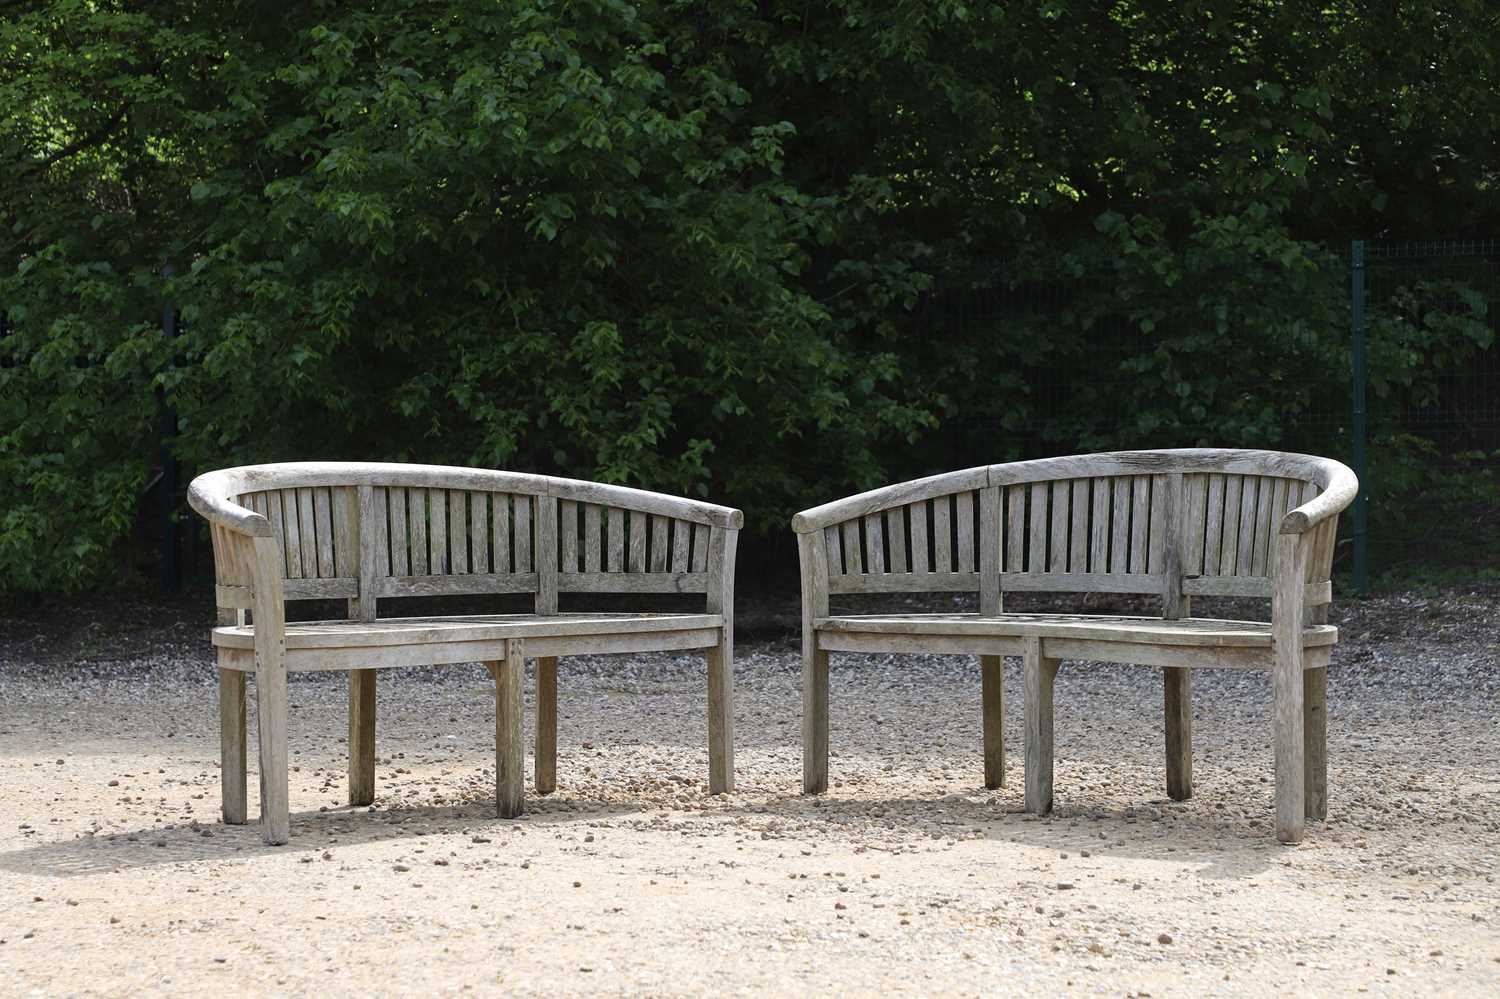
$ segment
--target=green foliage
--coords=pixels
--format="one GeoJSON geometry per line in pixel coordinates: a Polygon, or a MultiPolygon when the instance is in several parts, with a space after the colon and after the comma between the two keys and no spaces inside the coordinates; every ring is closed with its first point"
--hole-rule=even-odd
{"type": "MultiPolygon", "coordinates": [[[[360,5],[26,0],[0,5],[0,298],[13,330],[0,344],[0,590],[79,587],[111,578],[149,471],[160,405],[178,412],[177,455],[196,469],[243,461],[328,457],[416,459],[563,472],[732,501],[769,537],[798,506],[886,480],[1027,447],[1049,451],[1153,443],[1284,444],[1317,408],[1347,397],[1343,269],[1326,248],[1359,233],[1415,234],[1495,225],[1496,15],[1479,0],[1440,5],[1123,2],[1011,4],[648,0],[378,0],[360,5]],[[1066,286],[1066,302],[981,323],[934,322],[964,294],[1066,286]],[[1006,443],[957,437],[959,422],[1006,428],[1006,443]],[[156,321],[168,300],[180,308],[182,335],[169,344],[156,321]]],[[[1419,288],[1372,356],[1374,389],[1401,400],[1438,390],[1438,371],[1460,368],[1487,343],[1484,313],[1451,307],[1431,319],[1419,288]]]]}

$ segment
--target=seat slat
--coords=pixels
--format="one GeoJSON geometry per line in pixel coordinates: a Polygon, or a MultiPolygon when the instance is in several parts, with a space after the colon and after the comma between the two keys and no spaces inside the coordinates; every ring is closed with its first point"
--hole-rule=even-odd
{"type": "MultiPolygon", "coordinates": [[[[1210,647],[1271,647],[1271,626],[1266,623],[1198,618],[1171,620],[1154,617],[1135,617],[1111,615],[1011,614],[988,616],[973,614],[918,614],[902,615],[844,615],[819,618],[813,622],[818,631],[873,634],[1034,636],[1210,647]]],[[[1313,625],[1303,628],[1303,641],[1310,646],[1332,645],[1337,641],[1337,628],[1329,625],[1313,625]]]]}

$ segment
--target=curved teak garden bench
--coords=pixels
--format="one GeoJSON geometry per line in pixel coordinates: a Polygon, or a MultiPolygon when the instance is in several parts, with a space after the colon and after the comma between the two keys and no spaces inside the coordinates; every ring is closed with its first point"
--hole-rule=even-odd
{"type": "Polygon", "coordinates": [[[1052,809],[1053,681],[1061,659],[1160,665],[1165,677],[1167,788],[1174,800],[1191,797],[1191,668],[1220,667],[1267,670],[1273,677],[1277,836],[1286,843],[1300,840],[1306,819],[1326,816],[1326,668],[1338,631],[1326,623],[1337,516],[1355,497],[1358,482],[1346,465],[1315,456],[1254,450],[1185,449],[1083,455],[978,467],[885,487],[796,514],[802,573],[804,681],[804,791],[822,793],[828,782],[828,653],[915,652],[968,654],[980,656],[986,787],[1003,785],[1001,656],[1022,655],[1025,667],[1026,808],[1042,814],[1052,809]],[[1003,613],[1004,594],[1023,591],[1136,593],[1161,597],[1162,618],[1003,613]],[[922,591],[978,593],[978,614],[829,615],[830,595],[922,591]],[[1191,599],[1199,595],[1271,598],[1271,623],[1192,618],[1191,599]]]}
{"type": "Polygon", "coordinates": [[[564,655],[702,649],[708,654],[709,791],[720,794],[733,788],[732,678],[734,570],[740,511],[635,489],[539,475],[426,465],[311,462],[236,467],[199,476],[190,486],[189,501],[211,523],[220,624],[213,632],[220,672],[223,815],[228,824],[246,821],[245,675],[256,677],[263,839],[282,844],[289,838],[286,672],[298,670],[341,670],[349,673],[350,804],[368,804],[374,800],[375,672],[378,668],[483,661],[496,680],[497,812],[511,818],[523,811],[522,682],[525,656],[537,659],[536,790],[548,794],[556,783],[556,658],[564,655]],[[377,604],[385,597],[533,593],[534,613],[378,619],[377,604]],[[704,593],[705,613],[558,613],[559,593],[704,593]],[[284,600],[347,599],[347,619],[304,623],[285,621],[284,600]]]}

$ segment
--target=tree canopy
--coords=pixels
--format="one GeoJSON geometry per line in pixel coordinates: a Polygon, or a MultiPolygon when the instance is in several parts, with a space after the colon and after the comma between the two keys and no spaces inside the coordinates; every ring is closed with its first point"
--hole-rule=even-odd
{"type": "MultiPolygon", "coordinates": [[[[0,1],[0,431],[0,589],[76,588],[113,575],[152,463],[160,406],[178,415],[172,450],[191,467],[314,457],[443,461],[564,473],[712,497],[744,507],[755,529],[778,531],[798,506],[964,458],[947,429],[962,421],[1020,429],[1049,451],[1157,444],[1277,445],[1293,439],[1299,420],[1346,389],[1347,321],[1337,249],[1351,237],[1497,234],[1500,12],[1483,0],[1429,4],[1147,1],[1002,3],[742,0],[371,0],[365,3],[0,1]],[[1057,306],[991,323],[949,322],[967,295],[995,288],[1067,288],[1057,306]],[[181,316],[176,339],[162,335],[167,304],[181,316]]],[[[1378,390],[1415,393],[1489,343],[1482,303],[1458,300],[1454,322],[1398,324],[1372,358],[1378,390]]]]}

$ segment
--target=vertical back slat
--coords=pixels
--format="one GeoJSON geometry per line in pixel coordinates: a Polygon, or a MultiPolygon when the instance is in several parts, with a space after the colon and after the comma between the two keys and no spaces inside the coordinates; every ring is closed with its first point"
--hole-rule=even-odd
{"type": "Polygon", "coordinates": [[[912,572],[919,574],[928,574],[932,568],[929,550],[929,537],[928,502],[918,501],[908,505],[911,529],[911,544],[910,548],[912,572]]]}
{"type": "Polygon", "coordinates": [[[1167,486],[1167,477],[1164,473],[1150,477],[1151,500],[1150,505],[1148,551],[1146,570],[1153,573],[1159,573],[1165,570],[1167,545],[1170,529],[1166,517],[1168,511],[1161,498],[1167,486]]]}
{"type": "Polygon", "coordinates": [[[332,506],[335,563],[337,575],[343,578],[357,577],[358,571],[357,493],[354,487],[341,487],[333,491],[332,506]]]}
{"type": "Polygon", "coordinates": [[[387,502],[390,525],[391,563],[391,576],[403,576],[411,574],[408,539],[407,489],[397,486],[387,488],[387,502]]]}
{"type": "Polygon", "coordinates": [[[427,503],[428,497],[426,489],[406,489],[406,504],[409,527],[409,543],[410,573],[415,576],[425,575],[429,573],[429,549],[427,537],[428,529],[427,503]]]}
{"type": "Polygon", "coordinates": [[[693,541],[692,572],[707,572],[709,561],[710,529],[707,524],[695,524],[693,528],[693,541]]]}
{"type": "Polygon", "coordinates": [[[1242,475],[1225,475],[1225,502],[1223,516],[1223,532],[1218,573],[1225,576],[1234,575],[1239,537],[1239,525],[1242,502],[1242,475]]]}
{"type": "Polygon", "coordinates": [[[941,573],[949,573],[953,571],[951,524],[951,507],[952,497],[946,495],[933,498],[932,503],[934,531],[933,548],[935,571],[941,573]]]}
{"type": "Polygon", "coordinates": [[[1257,515],[1256,543],[1253,556],[1251,574],[1257,576],[1268,575],[1269,553],[1274,544],[1274,537],[1280,517],[1278,509],[1285,501],[1286,479],[1266,477],[1261,480],[1261,495],[1257,515]]]}
{"type": "Polygon", "coordinates": [[[374,530],[375,571],[378,576],[391,576],[388,522],[388,490],[384,487],[375,487],[373,491],[375,532],[374,530]]]}
{"type": "Polygon", "coordinates": [[[1100,476],[1091,480],[1092,503],[1089,566],[1089,571],[1097,573],[1108,572],[1109,528],[1109,481],[1107,477],[1100,476]]]}
{"type": "Polygon", "coordinates": [[[533,527],[535,519],[534,512],[535,505],[539,504],[542,498],[524,494],[516,494],[514,498],[513,514],[514,526],[514,541],[513,548],[516,573],[529,573],[537,570],[534,554],[536,550],[533,527]]]}
{"type": "Polygon", "coordinates": [[[558,502],[558,540],[561,564],[561,572],[565,574],[575,574],[579,571],[578,552],[578,515],[577,502],[561,498],[558,502]]]}
{"type": "Polygon", "coordinates": [[[471,571],[477,574],[486,574],[490,572],[490,559],[489,530],[490,518],[488,507],[489,494],[483,492],[476,491],[469,493],[470,537],[471,548],[470,563],[471,571]]]}
{"type": "Polygon", "coordinates": [[[843,523],[840,527],[842,534],[842,545],[845,563],[845,573],[850,574],[862,574],[864,570],[863,556],[858,521],[851,520],[843,523]]]}
{"type": "Polygon", "coordinates": [[[1116,477],[1111,479],[1112,501],[1111,520],[1112,524],[1109,569],[1109,573],[1127,573],[1129,569],[1129,557],[1131,481],[1129,477],[1116,477]]]}
{"type": "Polygon", "coordinates": [[[879,512],[864,517],[865,533],[868,553],[867,570],[872,573],[885,573],[884,534],[883,519],[879,512]]]}
{"type": "Polygon", "coordinates": [[[1144,475],[1132,476],[1131,485],[1131,535],[1129,564],[1131,573],[1142,573],[1147,572],[1150,518],[1150,476],[1144,475]]]}
{"type": "Polygon", "coordinates": [[[825,547],[827,554],[829,576],[843,575],[844,571],[842,554],[841,531],[837,525],[831,525],[824,529],[825,547]]]}
{"type": "Polygon", "coordinates": [[[1218,473],[1211,473],[1208,477],[1205,522],[1205,538],[1201,574],[1206,576],[1219,575],[1223,535],[1223,519],[1225,499],[1225,475],[1218,473]]]}
{"type": "Polygon", "coordinates": [[[511,558],[511,498],[508,494],[496,493],[491,496],[491,534],[493,541],[493,564],[495,572],[503,574],[521,570],[513,570],[511,558]]]}
{"type": "Polygon", "coordinates": [[[1243,486],[1239,518],[1238,550],[1236,560],[1236,574],[1242,576],[1251,575],[1258,509],[1260,479],[1255,476],[1248,475],[1243,477],[1243,486]]]}
{"type": "Polygon", "coordinates": [[[320,578],[333,578],[336,574],[334,559],[334,542],[331,518],[331,490],[325,486],[314,490],[315,528],[317,543],[317,556],[318,574],[320,578]]]}
{"type": "Polygon", "coordinates": [[[468,538],[467,493],[451,489],[448,493],[448,547],[450,570],[453,574],[465,574],[469,573],[468,552],[468,538]]]}
{"type": "Polygon", "coordinates": [[[1005,572],[1024,572],[1026,514],[1025,489],[1024,485],[1016,484],[1008,487],[1006,491],[1006,504],[1007,536],[1005,554],[1005,572]]]}
{"type": "Polygon", "coordinates": [[[603,548],[601,525],[602,509],[594,504],[585,504],[584,509],[584,567],[586,572],[595,573],[601,571],[603,548]]]}
{"type": "MultiPolygon", "coordinates": [[[[559,548],[558,503],[555,497],[540,493],[533,498],[525,497],[529,505],[534,502],[534,512],[529,510],[526,514],[528,525],[535,524],[534,537],[529,540],[531,559],[537,573],[538,584],[534,605],[538,614],[556,614],[558,610],[559,582],[559,548]]],[[[518,555],[520,538],[520,512],[518,509],[517,536],[518,555]]]]}
{"type": "Polygon", "coordinates": [[[628,551],[627,572],[645,572],[647,567],[646,555],[647,551],[647,515],[640,511],[630,511],[629,518],[630,529],[628,551]]]}
{"type": "Polygon", "coordinates": [[[896,573],[907,573],[911,571],[907,557],[905,511],[905,507],[896,507],[883,512],[885,523],[884,534],[889,547],[889,571],[896,573]]]}
{"type": "Polygon", "coordinates": [[[955,514],[957,530],[957,547],[956,554],[958,571],[967,573],[976,571],[975,522],[974,494],[970,490],[955,495],[955,514]]]}
{"type": "Polygon", "coordinates": [[[690,535],[691,525],[688,521],[674,520],[672,524],[672,530],[673,538],[671,571],[680,573],[689,571],[690,545],[690,535]]]}
{"type": "Polygon", "coordinates": [[[302,578],[300,527],[297,511],[295,490],[278,490],[273,494],[275,501],[275,508],[280,508],[283,533],[281,540],[287,568],[287,578],[302,578]]]}
{"type": "Polygon", "coordinates": [[[1047,483],[1032,483],[1029,488],[1030,516],[1030,535],[1025,570],[1033,573],[1047,571],[1048,495],[1049,488],[1047,483]]]}
{"type": "Polygon", "coordinates": [[[651,547],[650,572],[662,572],[667,570],[669,520],[666,516],[652,515],[651,520],[651,547]]]}
{"type": "Polygon", "coordinates": [[[624,572],[625,544],[625,510],[613,507],[608,510],[608,555],[605,568],[610,572],[624,572]]]}
{"type": "Polygon", "coordinates": [[[1068,551],[1068,527],[1069,483],[1061,480],[1056,480],[1050,483],[1050,500],[1051,504],[1047,572],[1066,572],[1068,551]]]}
{"type": "Polygon", "coordinates": [[[432,574],[440,575],[449,573],[449,567],[446,490],[438,489],[427,489],[429,528],[428,534],[429,546],[429,569],[432,574]]]}
{"type": "Polygon", "coordinates": [[[301,557],[304,575],[308,578],[318,578],[318,560],[313,491],[309,486],[296,489],[297,494],[301,557]]]}
{"type": "Polygon", "coordinates": [[[977,535],[979,584],[979,609],[981,614],[991,615],[1001,613],[1003,596],[1000,586],[1000,577],[1002,553],[1001,544],[1002,529],[1001,492],[998,486],[990,486],[980,492],[979,526],[977,535]]]}
{"type": "Polygon", "coordinates": [[[1069,557],[1069,571],[1079,573],[1088,572],[1087,556],[1090,539],[1088,528],[1089,506],[1089,479],[1076,479],[1071,484],[1071,515],[1069,557]]]}
{"type": "Polygon", "coordinates": [[[1201,474],[1186,474],[1184,478],[1184,509],[1183,513],[1184,533],[1182,570],[1186,576],[1197,576],[1202,573],[1206,520],[1207,478],[1201,474]]]}

